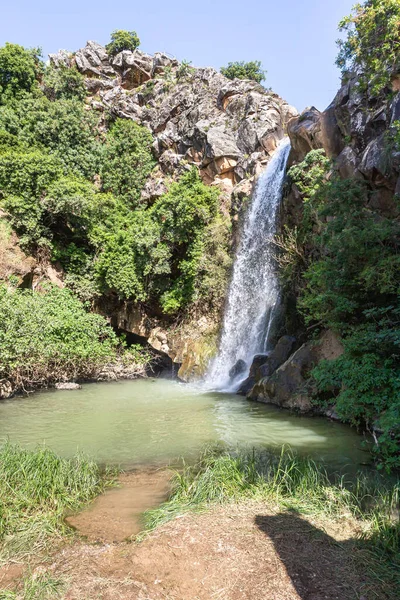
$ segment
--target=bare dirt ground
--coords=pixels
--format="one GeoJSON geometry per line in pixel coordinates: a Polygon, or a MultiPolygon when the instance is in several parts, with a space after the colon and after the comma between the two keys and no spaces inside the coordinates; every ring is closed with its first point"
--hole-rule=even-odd
{"type": "Polygon", "coordinates": [[[363,597],[363,583],[358,574],[352,554],[354,545],[349,541],[356,533],[354,525],[347,523],[327,525],[304,519],[295,514],[271,511],[258,504],[214,508],[205,514],[186,515],[163,526],[140,543],[127,543],[92,545],[81,543],[67,547],[57,555],[48,569],[69,582],[67,600],[245,600],[352,600],[363,597]]]}
{"type": "MultiPolygon", "coordinates": [[[[296,513],[253,502],[238,505],[220,506],[200,514],[186,514],[157,529],[140,542],[124,539],[138,530],[138,512],[156,502],[156,497],[149,498],[152,489],[160,498],[166,493],[168,482],[165,472],[127,475],[122,489],[108,491],[87,510],[71,520],[88,538],[70,543],[36,567],[36,572],[46,571],[64,580],[67,585],[65,600],[372,600],[396,599],[396,591],[375,592],[363,576],[360,555],[354,541],[359,532],[357,524],[350,519],[331,521],[302,517],[296,513]]],[[[5,580],[14,588],[22,574],[12,568],[5,580]]]]}

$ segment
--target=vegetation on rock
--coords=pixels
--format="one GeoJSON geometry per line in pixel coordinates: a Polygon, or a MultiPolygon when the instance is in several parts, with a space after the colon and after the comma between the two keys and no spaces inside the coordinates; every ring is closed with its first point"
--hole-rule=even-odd
{"type": "Polygon", "coordinates": [[[257,83],[261,83],[266,77],[266,72],[262,68],[261,61],[251,61],[249,62],[239,61],[237,62],[230,62],[227,67],[221,67],[220,71],[223,75],[229,79],[247,79],[256,81],[257,83]]]}
{"type": "Polygon", "coordinates": [[[341,21],[339,26],[347,35],[345,39],[338,41],[339,51],[337,63],[344,73],[350,70],[360,74],[360,82],[364,87],[368,87],[373,94],[379,94],[385,87],[389,85],[392,77],[400,73],[400,41],[400,5],[398,0],[367,0],[362,4],[355,4],[352,13],[341,21]]]}
{"type": "Polygon", "coordinates": [[[113,57],[120,52],[125,50],[134,51],[140,44],[140,39],[135,31],[119,30],[115,30],[111,35],[111,42],[106,45],[106,49],[109,55],[113,57]]]}

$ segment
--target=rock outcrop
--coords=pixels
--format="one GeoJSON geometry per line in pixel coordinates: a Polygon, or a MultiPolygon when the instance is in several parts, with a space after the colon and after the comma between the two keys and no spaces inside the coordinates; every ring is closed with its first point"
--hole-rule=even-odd
{"type": "Polygon", "coordinates": [[[271,356],[275,353],[275,358],[266,363],[266,369],[260,373],[258,379],[248,395],[249,399],[290,409],[296,409],[306,413],[312,409],[312,399],[314,390],[309,378],[310,370],[322,360],[333,360],[343,354],[343,348],[338,336],[328,329],[317,342],[306,342],[283,362],[279,361],[287,355],[294,343],[293,338],[286,336],[279,341],[271,356]]]}
{"type": "Polygon", "coordinates": [[[75,65],[85,77],[86,86],[91,97],[87,103],[97,110],[108,110],[117,117],[128,118],[148,127],[154,136],[154,152],[160,165],[158,187],[165,177],[175,177],[190,164],[198,165],[203,180],[208,184],[218,185],[223,191],[230,193],[243,179],[257,175],[285,132],[288,120],[298,113],[276,94],[249,80],[230,80],[211,68],[192,68],[181,64],[175,59],[161,53],[150,56],[137,49],[133,52],[125,50],[114,57],[109,57],[105,48],[94,41],[90,41],[72,57],[63,51],[49,57],[55,67],[75,65]]]}
{"type": "Polygon", "coordinates": [[[301,162],[310,150],[323,148],[328,156],[334,160],[334,167],[342,178],[355,178],[367,182],[371,190],[371,207],[390,217],[399,214],[394,195],[400,193],[400,153],[396,151],[390,137],[390,131],[396,121],[400,120],[400,91],[393,95],[378,99],[360,91],[359,80],[355,74],[344,83],[329,107],[322,113],[315,108],[307,109],[299,116],[290,120],[288,126],[288,134],[291,140],[292,148],[291,162],[301,162]]]}
{"type": "MultiPolygon", "coordinates": [[[[104,125],[107,114],[132,120],[149,129],[154,137],[153,151],[158,163],[142,191],[142,199],[151,202],[166,192],[170,183],[195,164],[203,181],[221,189],[221,209],[235,220],[240,219],[243,203],[251,193],[255,178],[263,170],[281,138],[285,135],[288,121],[298,113],[275,93],[250,80],[230,80],[212,68],[193,68],[163,53],[149,55],[139,50],[121,52],[113,57],[109,56],[105,48],[92,40],[72,56],[63,51],[49,57],[53,65],[62,68],[74,66],[84,75],[88,94],[87,103],[92,109],[104,114],[104,125]]],[[[119,330],[139,336],[146,341],[157,351],[170,357],[178,367],[180,377],[190,379],[203,372],[216,343],[219,324],[207,316],[196,319],[196,323],[177,326],[167,319],[149,314],[142,307],[120,302],[110,308],[100,309],[119,330]]],[[[233,228],[233,239],[237,234],[238,227],[233,228]]]]}

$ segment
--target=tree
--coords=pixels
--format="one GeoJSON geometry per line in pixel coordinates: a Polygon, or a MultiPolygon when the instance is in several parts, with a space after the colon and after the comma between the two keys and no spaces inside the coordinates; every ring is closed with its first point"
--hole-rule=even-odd
{"type": "Polygon", "coordinates": [[[111,42],[106,45],[106,49],[109,55],[113,57],[123,50],[127,50],[134,51],[140,44],[140,39],[135,31],[115,30],[111,35],[111,42]]]}
{"type": "Polygon", "coordinates": [[[368,0],[362,4],[356,4],[351,14],[343,19],[339,24],[340,31],[346,32],[347,36],[344,40],[338,40],[339,52],[336,62],[343,73],[347,71],[354,71],[360,75],[360,82],[374,94],[378,94],[389,84],[392,77],[400,72],[400,5],[399,0],[368,0]]]}
{"type": "Polygon", "coordinates": [[[13,44],[7,42],[0,50],[0,104],[4,104],[8,100],[20,96],[24,92],[31,92],[36,85],[41,71],[40,52],[38,49],[26,49],[19,45],[13,44]]]}
{"type": "Polygon", "coordinates": [[[256,81],[257,83],[261,83],[264,79],[265,81],[266,71],[262,70],[261,65],[261,61],[254,61],[246,62],[243,61],[239,62],[228,63],[228,67],[221,67],[220,72],[226,77],[230,79],[248,79],[256,81]]]}

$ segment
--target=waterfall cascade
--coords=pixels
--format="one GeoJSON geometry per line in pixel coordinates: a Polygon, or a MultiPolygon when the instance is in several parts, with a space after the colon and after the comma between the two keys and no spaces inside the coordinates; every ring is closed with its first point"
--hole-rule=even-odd
{"type": "Polygon", "coordinates": [[[247,377],[254,355],[269,351],[268,342],[274,315],[279,299],[279,290],[273,258],[272,240],[276,230],[277,213],[282,194],[282,189],[290,146],[290,141],[286,138],[281,142],[264,172],[258,180],[251,204],[246,215],[240,243],[234,265],[225,311],[222,334],[218,354],[212,362],[205,379],[207,387],[235,392],[243,379],[247,377]],[[243,361],[241,372],[232,377],[228,373],[239,360],[243,361]]]}

